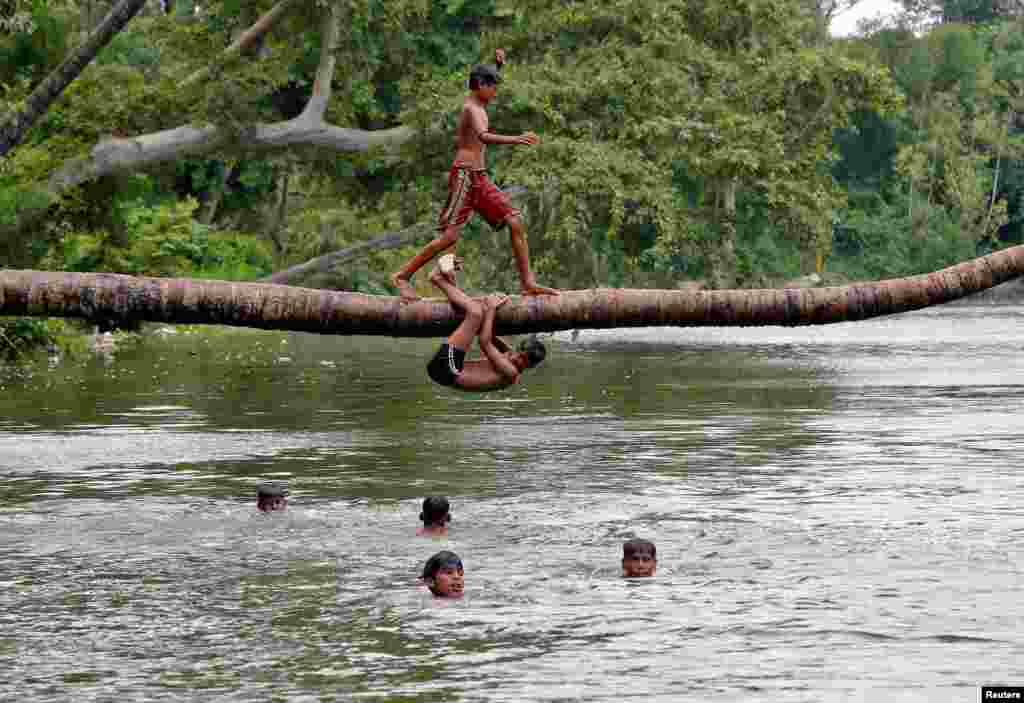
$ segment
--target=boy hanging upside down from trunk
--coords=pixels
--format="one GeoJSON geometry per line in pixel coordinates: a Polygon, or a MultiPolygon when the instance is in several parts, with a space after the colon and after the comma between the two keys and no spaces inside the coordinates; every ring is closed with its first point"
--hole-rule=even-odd
{"type": "Polygon", "coordinates": [[[444,292],[452,306],[461,309],[465,316],[461,324],[440,348],[427,367],[429,377],[439,384],[469,391],[487,391],[501,389],[517,383],[521,372],[542,362],[546,355],[546,349],[538,340],[531,339],[514,351],[501,339],[492,335],[495,311],[509,300],[508,296],[496,294],[489,296],[481,302],[470,297],[456,285],[454,272],[460,263],[453,254],[441,256],[430,276],[430,281],[444,292]],[[476,336],[485,358],[465,361],[466,354],[476,336]]]}
{"type": "Polygon", "coordinates": [[[490,132],[486,106],[495,97],[505,56],[504,50],[498,48],[495,53],[496,65],[478,64],[471,69],[469,81],[470,94],[465,98],[456,133],[457,150],[449,176],[449,193],[447,201],[439,216],[438,230],[440,235],[429,243],[400,270],[391,276],[391,282],[398,290],[403,302],[411,302],[419,299],[411,283],[413,275],[436,256],[457,243],[466,222],[477,211],[495,229],[508,225],[523,295],[559,295],[557,290],[538,285],[530,268],[528,248],[519,211],[512,206],[507,196],[490,181],[485,170],[486,144],[536,145],[539,141],[537,135],[530,131],[514,137],[490,132]]]}

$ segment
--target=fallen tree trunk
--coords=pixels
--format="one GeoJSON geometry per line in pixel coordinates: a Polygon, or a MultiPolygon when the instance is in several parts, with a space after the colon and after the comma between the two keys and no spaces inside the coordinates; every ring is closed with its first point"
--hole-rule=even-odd
{"type": "MultiPolygon", "coordinates": [[[[445,300],[431,299],[402,306],[396,297],[319,290],[272,284],[134,277],[116,274],[2,270],[0,274],[0,316],[70,317],[117,322],[149,321],[177,324],[214,324],[329,334],[440,337],[449,334],[462,318],[445,300]]],[[[918,309],[964,297],[1024,274],[1024,248],[1022,244],[930,274],[830,288],[697,291],[616,289],[566,291],[559,297],[516,297],[497,312],[496,331],[507,335],[575,329],[650,326],[705,326],[808,325],[860,320],[918,309]]]]}

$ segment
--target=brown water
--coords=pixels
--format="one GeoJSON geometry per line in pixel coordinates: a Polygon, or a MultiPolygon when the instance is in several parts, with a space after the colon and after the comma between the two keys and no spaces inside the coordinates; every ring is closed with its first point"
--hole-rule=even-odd
{"type": "Polygon", "coordinates": [[[155,336],[108,359],[61,360],[0,371],[0,700],[483,700],[977,701],[981,683],[1024,684],[1024,469],[1024,307],[945,308],[869,322],[807,329],[660,329],[561,335],[549,341],[549,361],[508,393],[463,396],[432,385],[422,372],[433,342],[226,331],[155,336]],[[466,566],[467,598],[456,602],[433,601],[415,579],[428,555],[444,547],[458,551],[466,566]],[[623,540],[645,536],[658,543],[658,576],[628,582],[617,575],[623,540]],[[414,536],[420,499],[434,492],[450,496],[455,520],[447,541],[414,536]],[[263,479],[287,480],[293,494],[287,513],[265,516],[254,509],[253,486],[263,479]]]}

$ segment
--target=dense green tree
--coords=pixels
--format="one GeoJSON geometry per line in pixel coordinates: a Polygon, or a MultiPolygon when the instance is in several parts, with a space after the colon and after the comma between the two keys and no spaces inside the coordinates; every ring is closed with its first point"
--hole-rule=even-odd
{"type": "MultiPolygon", "coordinates": [[[[737,196],[742,192],[763,193],[767,218],[780,221],[815,261],[818,252],[827,248],[833,211],[841,198],[822,163],[831,159],[831,134],[857,107],[891,108],[895,97],[885,71],[847,58],[815,43],[815,20],[804,4],[777,0],[761,0],[740,4],[653,2],[518,3],[512,26],[494,34],[491,41],[507,46],[519,62],[510,69],[510,106],[520,117],[513,128],[541,125],[543,143],[536,150],[513,152],[502,165],[510,179],[558,196],[554,235],[565,243],[558,260],[577,258],[599,229],[616,238],[632,216],[646,219],[657,228],[657,246],[664,252],[704,251],[713,284],[729,284],[735,270],[737,196]],[[683,206],[672,186],[674,172],[682,168],[701,188],[693,207],[683,206]]],[[[453,91],[428,83],[416,108],[434,114],[454,99],[453,91]]]]}
{"type": "Polygon", "coordinates": [[[0,119],[0,159],[19,143],[31,126],[48,110],[49,106],[111,40],[142,8],[147,0],[121,0],[88,36],[84,42],[42,82],[32,92],[26,99],[25,106],[0,119]]]}
{"type": "Polygon", "coordinates": [[[836,136],[843,157],[834,170],[851,194],[851,207],[837,232],[844,250],[855,251],[866,267],[862,275],[874,276],[926,270],[953,262],[977,250],[992,250],[1005,241],[1018,241],[1020,194],[1015,176],[1021,164],[1019,113],[1022,105],[1013,98],[1021,93],[1020,23],[999,21],[986,26],[940,23],[919,35],[900,29],[884,29],[848,47],[865,59],[873,52],[893,73],[906,99],[906,109],[884,118],[876,114],[857,115],[856,130],[845,130],[836,136]]]}
{"type": "MultiPolygon", "coordinates": [[[[499,182],[523,184],[535,269],[563,286],[676,284],[678,278],[702,277],[715,286],[764,284],[767,271],[776,277],[838,266],[844,251],[876,248],[871,270],[890,276],[960,256],[965,241],[986,249],[1020,236],[1022,221],[1019,25],[979,25],[984,3],[959,3],[971,27],[949,21],[919,34],[891,27],[857,40],[829,41],[820,28],[838,5],[830,0],[754,0],[720,5],[681,0],[538,2],[363,0],[330,4],[313,0],[203,0],[197,3],[154,3],[108,46],[49,110],[0,169],[0,257],[9,266],[45,262],[52,267],[122,266],[137,272],[162,269],[142,245],[171,231],[227,241],[248,234],[264,238],[279,268],[364,244],[364,260],[337,275],[312,279],[313,283],[385,292],[384,277],[416,243],[396,232],[427,232],[445,191],[443,176],[451,157],[450,120],[463,95],[466,67],[503,45],[511,59],[491,122],[500,132],[538,131],[543,143],[535,149],[497,149],[488,154],[499,182]],[[193,221],[179,230],[145,227],[159,212],[193,221]]],[[[68,1],[19,5],[21,15],[0,13],[0,52],[19,59],[0,66],[3,112],[17,108],[113,3],[68,1]],[[3,32],[17,17],[36,26],[22,33],[3,32]]],[[[470,263],[469,285],[509,285],[505,236],[471,225],[461,246],[470,263]]],[[[173,266],[215,270],[209,259],[185,257],[173,266]]],[[[268,274],[265,263],[234,266],[237,273],[268,274]]],[[[1010,7],[993,4],[999,18],[1012,14],[1010,7]]]]}
{"type": "MultiPolygon", "coordinates": [[[[202,154],[235,164],[256,152],[273,154],[274,205],[291,237],[280,237],[283,252],[318,220],[365,238],[373,229],[410,224],[436,208],[438,174],[450,156],[444,119],[457,103],[466,65],[481,57],[481,43],[507,46],[512,60],[499,116],[505,131],[531,127],[542,132],[543,145],[534,151],[496,155],[504,178],[528,184],[540,196],[534,209],[543,210],[551,246],[538,248],[541,268],[563,272],[569,283],[577,274],[567,264],[598,243],[639,265],[639,255],[653,249],[663,258],[703,252],[713,283],[729,283],[736,267],[737,197],[748,192],[814,262],[829,246],[832,216],[843,196],[821,164],[831,159],[831,134],[857,107],[890,107],[894,98],[884,70],[847,58],[821,43],[813,7],[793,0],[759,0],[734,7],[687,2],[578,2],[560,5],[523,2],[507,10],[479,0],[445,3],[364,1],[328,6],[286,1],[245,5],[247,10],[273,18],[245,34],[239,3],[203,2],[195,22],[151,16],[139,21],[139,33],[161,53],[156,64],[104,63],[91,67],[37,134],[47,146],[28,150],[9,170],[6,202],[0,184],[0,213],[17,232],[53,202],[61,207],[48,213],[76,223],[76,207],[101,202],[103,189],[88,185],[181,159],[202,154]],[[688,208],[672,183],[682,168],[701,188],[688,208]],[[353,156],[387,145],[405,145],[405,154],[368,161],[353,156]],[[290,90],[298,108],[282,121],[278,108],[290,90]],[[265,41],[264,52],[253,53],[248,33],[265,41]],[[274,25],[299,41],[275,41],[274,25]],[[348,204],[323,210],[328,201],[348,204]]],[[[599,263],[587,273],[591,282],[608,268],[599,263]]],[[[221,191],[235,166],[212,169],[223,175],[221,191]]]]}

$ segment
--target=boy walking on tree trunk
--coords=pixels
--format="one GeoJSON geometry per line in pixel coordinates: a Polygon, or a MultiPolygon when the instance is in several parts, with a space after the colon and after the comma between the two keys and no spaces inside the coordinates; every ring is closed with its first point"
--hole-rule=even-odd
{"type": "Polygon", "coordinates": [[[401,269],[391,276],[391,282],[398,290],[403,303],[420,299],[411,284],[412,275],[438,255],[456,244],[466,223],[474,212],[479,212],[495,230],[508,225],[523,295],[558,295],[558,290],[538,285],[530,268],[528,248],[519,211],[512,206],[507,196],[490,181],[485,170],[486,144],[536,145],[539,141],[537,135],[530,131],[514,137],[490,132],[486,106],[495,97],[505,56],[504,50],[498,48],[495,52],[496,65],[478,64],[471,69],[469,81],[470,94],[465,98],[456,133],[457,150],[449,176],[449,193],[447,201],[439,216],[439,236],[430,242],[401,269]]]}

